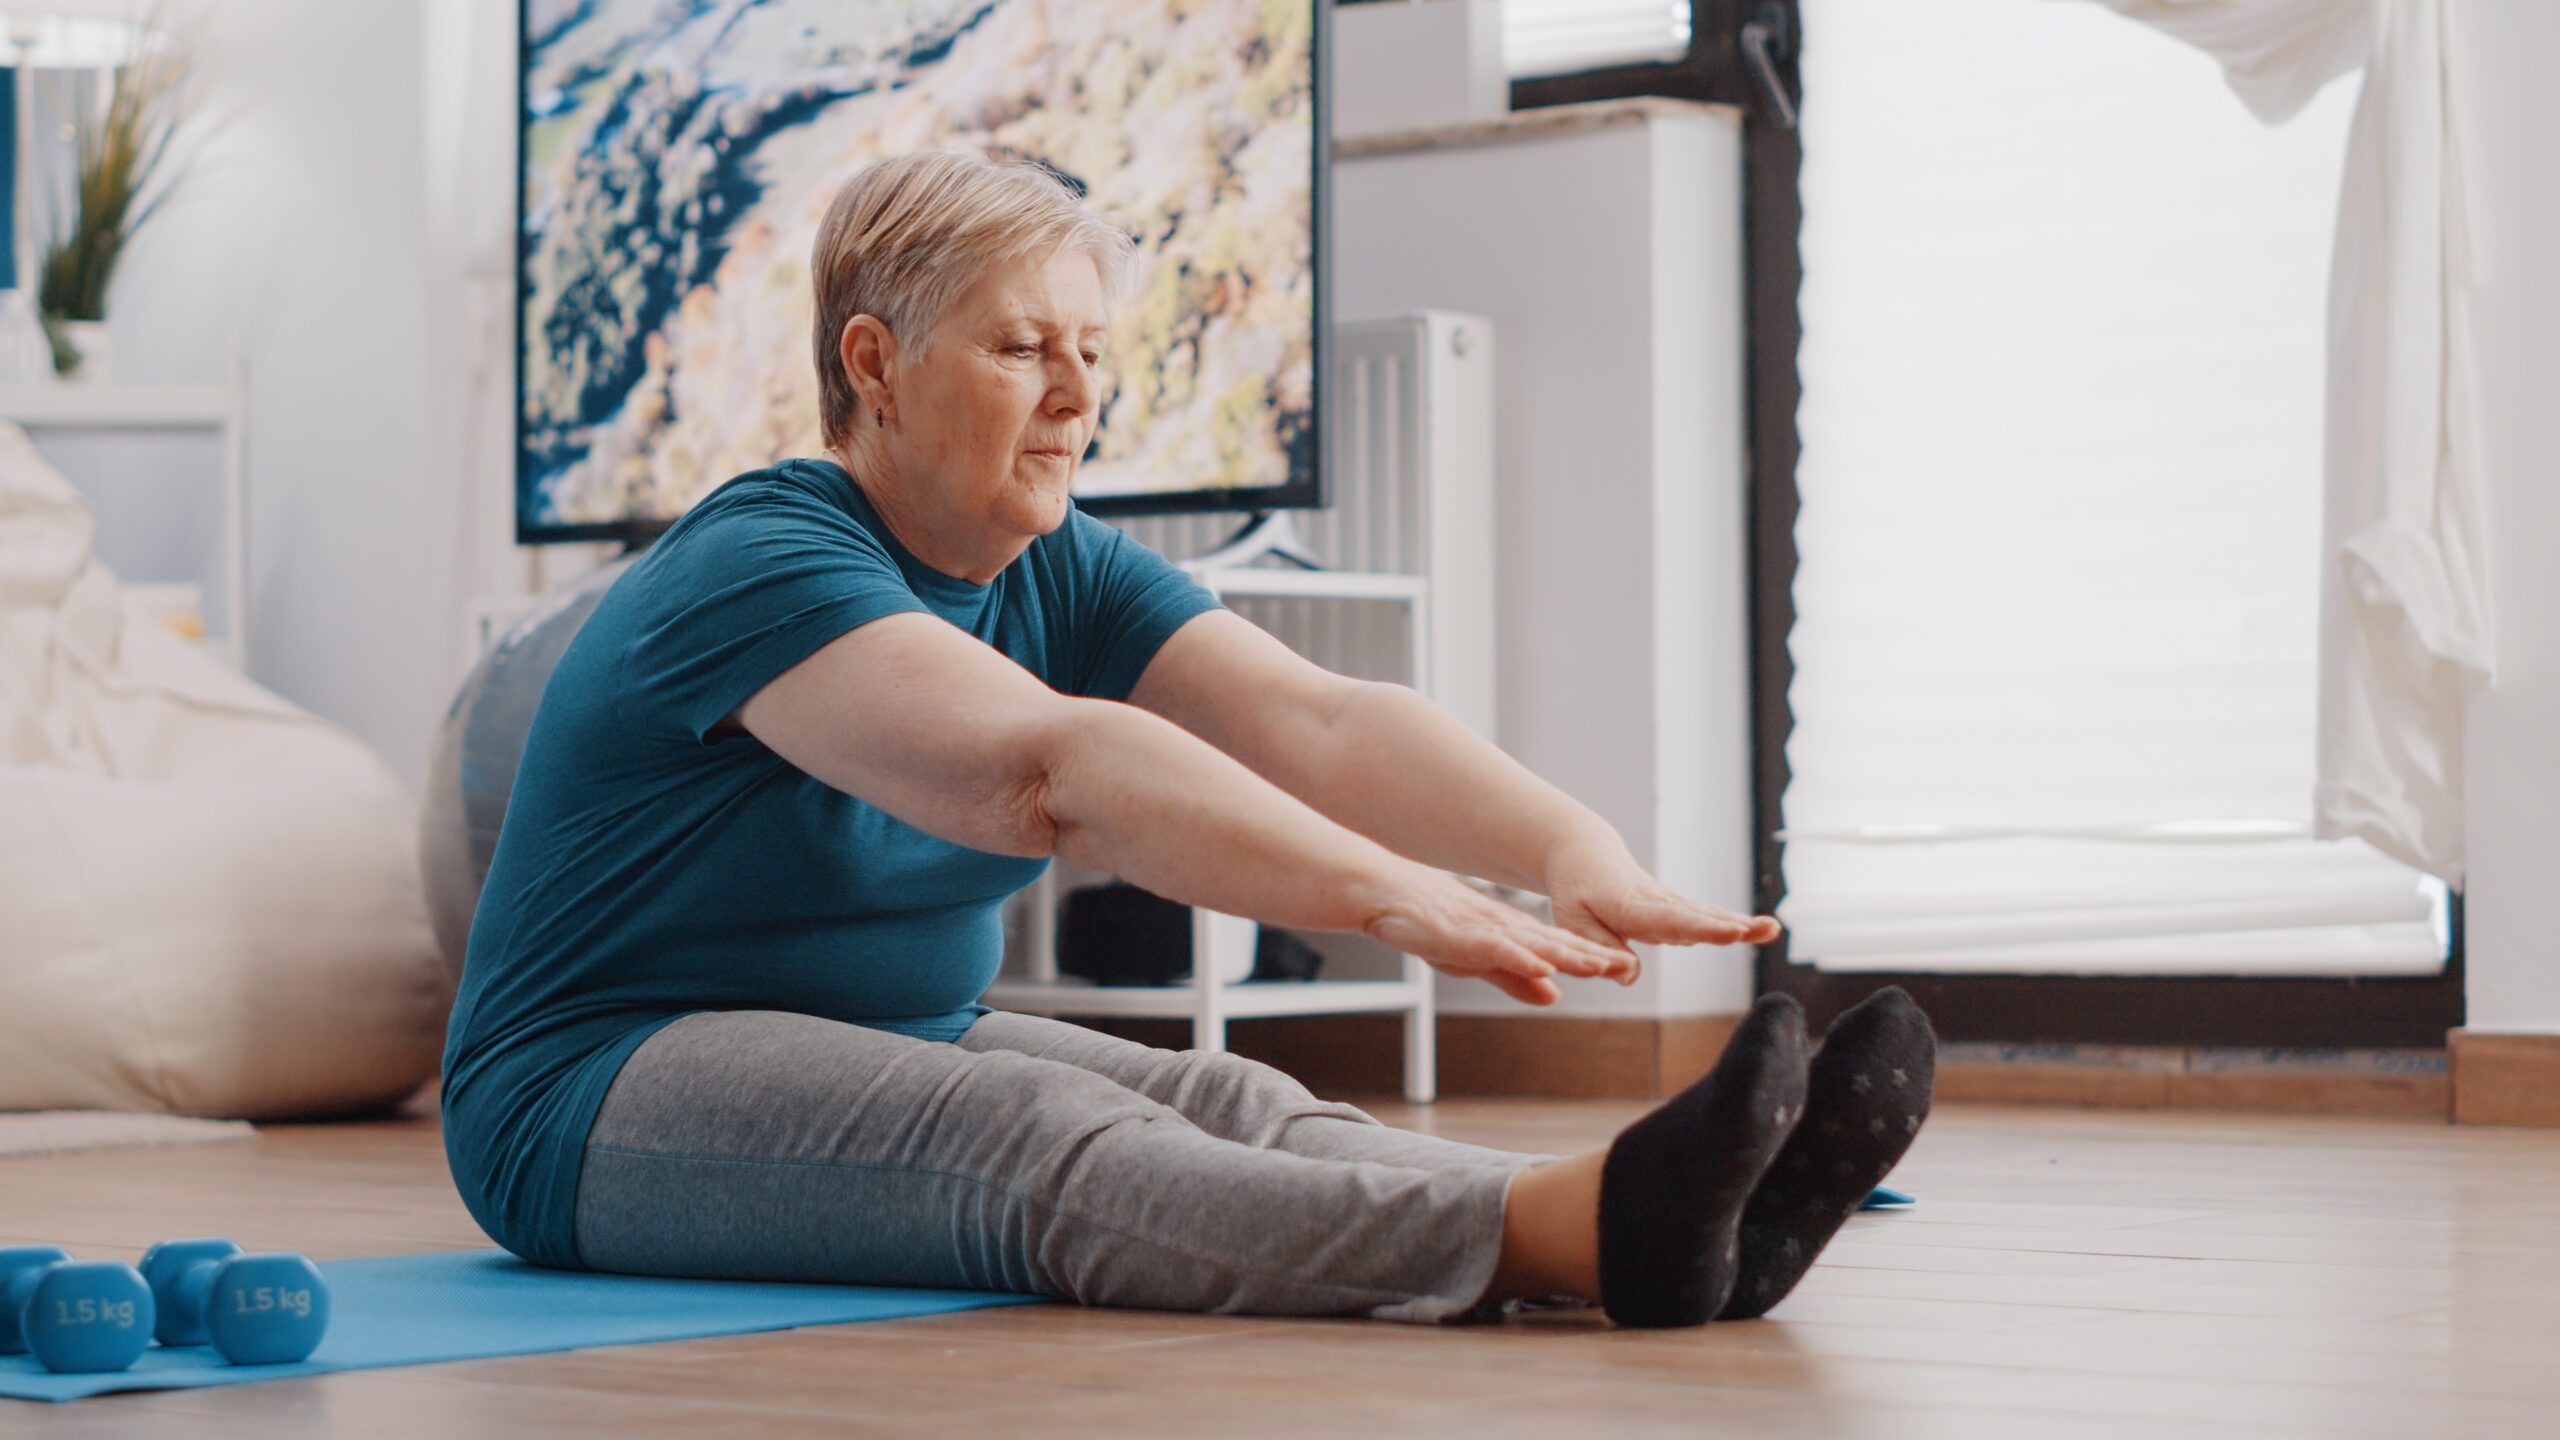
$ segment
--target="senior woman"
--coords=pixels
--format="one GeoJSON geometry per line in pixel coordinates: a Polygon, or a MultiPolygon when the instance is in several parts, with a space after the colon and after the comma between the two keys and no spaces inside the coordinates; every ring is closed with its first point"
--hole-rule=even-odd
{"type": "Polygon", "coordinates": [[[1777,923],[1691,903],[1652,879],[1608,826],[1408,689],[1331,675],[1232,613],[1165,559],[1071,505],[1069,484],[1097,426],[1106,323],[1134,268],[1134,248],[1039,167],[938,151],[871,166],[834,197],[813,249],[824,454],[738,475],[692,509],[613,585],[564,654],[540,702],[474,925],[447,1046],[446,1141],[458,1187],[484,1229],[532,1262],[609,1271],[1034,1291],[1090,1304],[1439,1320],[1534,1300],[1596,1301],[1624,1324],[1692,1324],[1773,1305],[1903,1148],[1927,1108],[1929,1032],[1899,991],[1845,1015],[1809,1064],[1799,1008],[1776,996],[1754,1008],[1712,1073],[1588,1155],[1516,1155],[1397,1130],[1234,1055],[1156,1049],[976,1003],[1000,964],[1002,903],[1058,855],[1172,898],[1292,928],[1363,933],[1537,1006],[1559,998],[1557,978],[1634,980],[1632,945],[1767,941],[1777,923]],[[1552,896],[1553,926],[1477,892],[1455,870],[1552,896]]]}

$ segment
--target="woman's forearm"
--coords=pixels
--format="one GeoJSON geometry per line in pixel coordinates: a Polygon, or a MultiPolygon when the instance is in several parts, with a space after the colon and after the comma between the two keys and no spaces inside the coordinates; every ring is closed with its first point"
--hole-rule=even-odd
{"type": "Polygon", "coordinates": [[[1602,817],[1542,779],[1424,696],[1404,685],[1365,684],[1335,717],[1324,751],[1292,779],[1288,788],[1341,825],[1420,863],[1543,894],[1547,857],[1561,845],[1574,844],[1624,850],[1623,838],[1602,817]]]}
{"type": "Polygon", "coordinates": [[[1076,702],[1049,749],[1041,808],[1054,831],[1053,853],[1087,869],[1109,873],[1169,899],[1290,928],[1358,932],[1381,913],[1413,868],[1411,862],[1336,823],[1191,733],[1141,708],[1109,702],[1076,702]]]}

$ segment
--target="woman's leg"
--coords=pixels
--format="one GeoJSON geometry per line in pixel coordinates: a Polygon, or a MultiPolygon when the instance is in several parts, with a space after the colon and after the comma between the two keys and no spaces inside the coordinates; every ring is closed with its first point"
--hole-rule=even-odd
{"type": "Polygon", "coordinates": [[[1325,1159],[1363,1161],[1421,1169],[1459,1166],[1518,1170],[1562,1159],[1552,1154],[1512,1152],[1468,1145],[1387,1125],[1352,1105],[1318,1100],[1292,1077],[1274,1067],[1228,1053],[1147,1046],[1046,1017],[996,1011],[980,1017],[956,1043],[975,1051],[1009,1051],[1064,1063],[1094,1073],[1171,1108],[1209,1134],[1241,1144],[1325,1159]]]}
{"type": "Polygon", "coordinates": [[[1204,1132],[1172,1108],[1074,1065],[1005,1050],[934,1043],[797,1014],[741,1011],[693,1014],[657,1032],[632,1055],[610,1089],[587,1142],[576,1210],[576,1238],[584,1262],[599,1270],[685,1276],[808,1280],[1038,1292],[1090,1304],[1234,1313],[1357,1314],[1423,1322],[1457,1315],[1485,1296],[1503,1252],[1505,1193],[1515,1171],[1489,1166],[1411,1167],[1325,1159],[1235,1143],[1204,1132]]]}

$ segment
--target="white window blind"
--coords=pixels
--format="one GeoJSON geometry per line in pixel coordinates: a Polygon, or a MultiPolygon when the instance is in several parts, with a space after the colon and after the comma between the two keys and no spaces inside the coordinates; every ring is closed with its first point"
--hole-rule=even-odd
{"type": "Polygon", "coordinates": [[[2312,841],[2324,284],[2353,80],[2334,85],[2280,129],[2252,119],[2205,56],[2078,0],[1804,0],[1801,463],[1789,784],[1781,806],[1790,954],[1825,969],[2072,973],[2432,973],[2448,940],[2443,885],[2357,841],[2312,841]]]}
{"type": "Polygon", "coordinates": [[[1514,78],[1572,73],[1606,66],[1682,59],[1690,45],[1690,5],[1687,0],[1504,0],[1503,42],[1506,71],[1514,78]]]}

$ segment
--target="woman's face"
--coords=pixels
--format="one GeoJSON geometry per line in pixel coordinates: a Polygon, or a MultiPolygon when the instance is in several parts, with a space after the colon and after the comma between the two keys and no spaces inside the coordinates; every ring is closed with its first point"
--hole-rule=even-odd
{"type": "Polygon", "coordinates": [[[1028,257],[990,271],[946,314],[923,360],[901,364],[893,382],[896,410],[885,435],[912,517],[949,543],[1001,565],[1066,519],[1071,481],[1097,426],[1100,395],[1099,365],[1107,325],[1098,273],[1089,256],[1062,250],[1046,258],[1028,257]]]}

